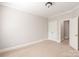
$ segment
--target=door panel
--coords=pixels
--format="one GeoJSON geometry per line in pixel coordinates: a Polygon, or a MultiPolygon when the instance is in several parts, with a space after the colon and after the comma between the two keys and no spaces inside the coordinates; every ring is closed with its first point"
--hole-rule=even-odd
{"type": "Polygon", "coordinates": [[[78,50],[78,17],[76,17],[70,20],[70,40],[69,43],[70,41],[70,46],[73,48],[78,50]]]}
{"type": "Polygon", "coordinates": [[[48,39],[52,39],[51,40],[59,42],[58,37],[57,33],[58,35],[58,30],[57,25],[58,27],[57,22],[57,20],[53,21],[52,21],[48,23],[48,28],[49,26],[48,30],[49,34],[48,32],[48,39]]]}

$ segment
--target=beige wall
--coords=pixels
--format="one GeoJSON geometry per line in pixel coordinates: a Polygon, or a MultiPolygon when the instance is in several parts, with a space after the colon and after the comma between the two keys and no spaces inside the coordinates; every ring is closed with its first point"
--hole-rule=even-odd
{"type": "Polygon", "coordinates": [[[2,24],[0,25],[1,27],[1,33],[2,37],[1,38],[3,39],[0,39],[1,41],[1,42],[0,46],[1,44],[0,48],[3,49],[1,48],[6,48],[18,45],[25,44],[29,42],[38,40],[42,39],[46,39],[48,34],[48,30],[46,29],[48,29],[47,25],[48,27],[48,22],[46,21],[49,21],[45,18],[33,15],[23,12],[19,11],[18,10],[7,7],[2,6],[3,11],[2,9],[3,13],[2,11],[2,21],[1,19],[2,23],[1,21],[2,24]]]}

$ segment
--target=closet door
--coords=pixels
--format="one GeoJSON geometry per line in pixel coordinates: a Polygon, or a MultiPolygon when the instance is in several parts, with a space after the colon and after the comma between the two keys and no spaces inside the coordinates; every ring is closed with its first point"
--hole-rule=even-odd
{"type": "Polygon", "coordinates": [[[78,50],[78,17],[77,17],[70,19],[70,46],[75,49],[78,50]]]}
{"type": "Polygon", "coordinates": [[[58,35],[58,26],[57,28],[58,25],[57,20],[52,20],[54,21],[50,21],[48,24],[48,39],[58,42],[59,42],[58,37],[57,33],[58,35]]]}

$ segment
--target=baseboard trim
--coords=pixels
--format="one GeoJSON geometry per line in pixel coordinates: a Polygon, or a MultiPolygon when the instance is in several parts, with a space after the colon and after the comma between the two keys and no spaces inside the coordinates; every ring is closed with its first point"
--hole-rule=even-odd
{"type": "Polygon", "coordinates": [[[61,42],[56,40],[51,39],[47,39],[58,43],[62,43],[61,42]]]}
{"type": "Polygon", "coordinates": [[[46,39],[42,39],[40,40],[34,41],[24,44],[18,45],[13,47],[2,49],[1,48],[0,53],[3,53],[9,51],[15,50],[21,48],[34,44],[41,42],[45,40],[48,40],[46,39]]]}

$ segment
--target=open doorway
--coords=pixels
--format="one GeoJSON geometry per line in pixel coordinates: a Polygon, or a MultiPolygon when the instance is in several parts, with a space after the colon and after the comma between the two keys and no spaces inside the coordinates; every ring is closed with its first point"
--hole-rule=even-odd
{"type": "Polygon", "coordinates": [[[63,41],[62,42],[66,44],[69,44],[69,20],[68,20],[64,21],[64,23],[63,30],[64,28],[63,32],[64,30],[63,35],[63,41]]]}

